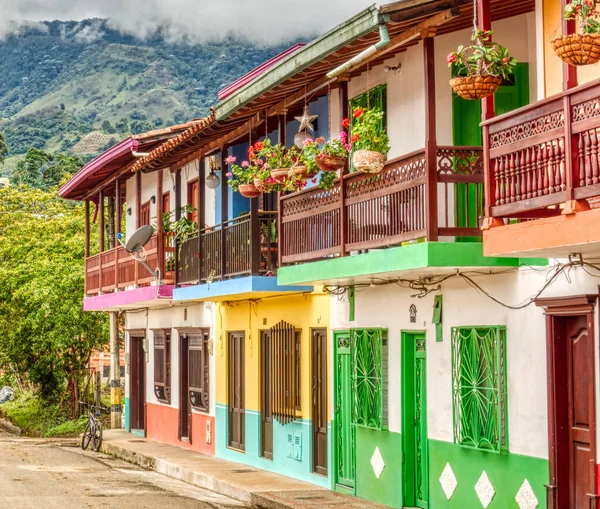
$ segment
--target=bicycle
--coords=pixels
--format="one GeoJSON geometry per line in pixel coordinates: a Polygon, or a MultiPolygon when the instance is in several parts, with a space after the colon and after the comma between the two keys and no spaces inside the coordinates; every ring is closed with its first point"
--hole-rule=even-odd
{"type": "Polygon", "coordinates": [[[95,452],[99,452],[102,442],[102,437],[103,433],[102,424],[99,419],[102,411],[108,411],[105,408],[80,401],[79,402],[80,405],[89,407],[88,414],[88,418],[82,437],[81,446],[84,451],[89,447],[90,441],[92,444],[92,448],[95,452]]]}

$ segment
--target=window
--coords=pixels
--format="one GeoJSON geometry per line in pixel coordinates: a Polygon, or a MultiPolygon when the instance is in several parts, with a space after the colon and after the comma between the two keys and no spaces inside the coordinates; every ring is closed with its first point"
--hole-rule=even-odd
{"type": "Polygon", "coordinates": [[[382,131],[387,128],[387,85],[381,85],[371,89],[367,92],[366,92],[349,100],[350,130],[350,134],[352,134],[352,126],[355,120],[352,115],[354,109],[360,107],[366,109],[379,109],[383,111],[384,115],[379,129],[382,131]]]}
{"type": "Polygon", "coordinates": [[[296,420],[296,412],[301,410],[300,386],[301,382],[301,332],[292,325],[282,321],[271,328],[271,362],[272,384],[273,389],[271,393],[272,403],[272,413],[274,418],[284,425],[296,420]]]}
{"type": "Polygon", "coordinates": [[[354,397],[353,414],[354,425],[377,429],[387,429],[388,423],[387,395],[388,363],[387,340],[387,330],[378,328],[374,329],[351,329],[352,369],[352,388],[354,397]]]}
{"type": "Polygon", "coordinates": [[[154,342],[154,393],[159,401],[165,403],[170,403],[171,388],[170,381],[171,376],[170,367],[170,331],[161,329],[153,330],[154,342]]]}
{"type": "Polygon", "coordinates": [[[453,393],[454,439],[455,443],[469,447],[499,452],[508,449],[507,436],[508,425],[506,415],[506,328],[499,326],[492,327],[452,327],[452,373],[453,393]]]}
{"type": "Polygon", "coordinates": [[[209,338],[209,334],[208,330],[198,329],[200,330],[187,333],[189,344],[189,384],[190,400],[193,408],[206,412],[210,410],[209,387],[209,354],[208,350],[209,338]]]}

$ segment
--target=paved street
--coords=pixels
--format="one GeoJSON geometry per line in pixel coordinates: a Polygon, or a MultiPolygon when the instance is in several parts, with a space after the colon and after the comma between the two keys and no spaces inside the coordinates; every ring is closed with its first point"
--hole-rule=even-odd
{"type": "Polygon", "coordinates": [[[139,508],[158,509],[192,508],[197,509],[239,509],[247,506],[228,498],[140,468],[106,455],[83,451],[64,442],[31,439],[16,437],[0,431],[0,508],[14,509],[31,508],[39,509],[120,508],[135,509],[139,508]]]}

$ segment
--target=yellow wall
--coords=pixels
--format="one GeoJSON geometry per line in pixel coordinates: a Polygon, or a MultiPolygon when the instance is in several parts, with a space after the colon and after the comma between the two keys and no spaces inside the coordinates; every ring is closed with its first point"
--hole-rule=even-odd
{"type": "MultiPolygon", "coordinates": [[[[562,62],[555,54],[550,43],[552,38],[562,33],[561,20],[561,0],[544,0],[543,4],[544,48],[545,91],[546,97],[562,92],[562,62]]],[[[600,78],[600,63],[598,64],[578,67],[578,81],[580,85],[596,79],[600,78]]]]}
{"type": "MultiPolygon", "coordinates": [[[[218,304],[216,319],[216,337],[215,352],[217,373],[216,402],[227,406],[227,368],[228,350],[227,331],[245,331],[245,409],[260,411],[260,331],[270,328],[283,319],[301,331],[301,357],[302,367],[301,404],[302,418],[309,419],[311,412],[311,361],[310,331],[315,328],[327,328],[329,337],[329,295],[301,295],[285,296],[265,299],[256,303],[247,303],[218,304]]],[[[328,358],[331,359],[331,341],[328,341],[328,358]]]]}

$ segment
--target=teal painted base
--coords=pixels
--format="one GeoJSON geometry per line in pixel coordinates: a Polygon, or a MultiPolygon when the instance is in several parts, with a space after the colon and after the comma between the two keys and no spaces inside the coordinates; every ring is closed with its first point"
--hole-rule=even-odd
{"type": "Polygon", "coordinates": [[[273,435],[273,461],[260,457],[260,416],[258,412],[246,410],[245,415],[245,454],[227,447],[228,434],[227,415],[227,406],[216,405],[216,456],[224,459],[249,465],[315,484],[324,487],[329,487],[330,483],[327,477],[312,473],[312,427],[310,421],[300,421],[284,426],[274,420],[273,435]]]}
{"type": "Polygon", "coordinates": [[[126,396],[123,410],[125,417],[125,429],[128,433],[129,432],[131,431],[130,424],[130,411],[129,398],[127,397],[126,396]]]}
{"type": "Polygon", "coordinates": [[[518,508],[515,498],[525,479],[529,482],[539,503],[538,509],[546,509],[546,490],[544,485],[549,483],[549,465],[548,460],[514,454],[485,452],[461,447],[452,443],[430,440],[429,445],[430,471],[430,507],[461,509],[482,507],[474,489],[484,469],[496,493],[488,509],[497,509],[518,508]],[[439,480],[446,464],[450,464],[458,485],[448,501],[439,480]]]}

